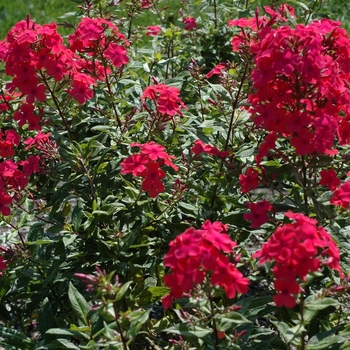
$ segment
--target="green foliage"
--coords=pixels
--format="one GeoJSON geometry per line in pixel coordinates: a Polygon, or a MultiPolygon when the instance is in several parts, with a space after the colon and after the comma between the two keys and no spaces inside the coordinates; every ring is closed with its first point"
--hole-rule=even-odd
{"type": "MultiPolygon", "coordinates": [[[[259,266],[252,256],[279,226],[288,221],[282,214],[288,210],[304,213],[314,218],[332,234],[340,249],[343,270],[349,272],[348,212],[330,205],[331,192],[319,185],[318,170],[332,166],[345,179],[348,147],[339,146],[339,159],[328,156],[298,157],[287,141],[279,140],[279,150],[286,158],[268,157],[263,160],[265,182],[257,191],[247,194],[241,192],[239,177],[253,163],[264,136],[263,130],[254,129],[246,107],[248,95],[253,89],[249,75],[253,65],[252,60],[233,52],[230,42],[237,28],[228,28],[227,20],[254,16],[255,7],[272,3],[261,1],[183,1],[168,8],[165,1],[154,1],[149,9],[140,9],[140,1],[119,2],[90,1],[49,1],[31,4],[35,14],[30,15],[36,22],[65,21],[76,27],[81,15],[112,20],[132,44],[128,48],[129,64],[112,68],[105,80],[94,85],[94,97],[79,105],[67,92],[67,81],[46,80],[49,93],[46,101],[36,101],[42,114],[44,128],[56,145],[45,160],[45,171],[32,177],[26,191],[15,193],[11,216],[1,215],[2,225],[6,230],[1,239],[7,266],[0,278],[0,344],[6,349],[243,349],[347,349],[350,343],[348,284],[330,270],[309,274],[294,308],[276,307],[273,301],[275,290],[271,263],[259,266]],[[209,276],[189,293],[174,301],[172,309],[164,310],[160,300],[170,292],[163,279],[169,272],[163,261],[172,240],[190,227],[200,227],[206,219],[227,224],[229,236],[238,243],[236,255],[229,257],[238,267],[250,281],[249,293],[228,299],[220,287],[211,285],[209,276]],[[165,166],[164,190],[153,199],[142,187],[142,178],[122,172],[122,161],[140,150],[133,143],[143,144],[152,141],[163,145],[179,170],[165,166]],[[154,100],[142,99],[143,91],[157,82],[178,88],[187,108],[164,123],[158,123],[154,100]],[[276,209],[263,227],[254,230],[244,216],[248,211],[246,202],[270,199],[276,209]],[[191,148],[197,139],[229,153],[224,157],[203,153],[198,157],[191,148]],[[206,78],[206,74],[220,62],[229,62],[230,68],[223,81],[216,77],[206,78]],[[181,18],[194,15],[197,23],[196,30],[186,31],[181,18]],[[146,26],[155,24],[162,27],[159,37],[145,37],[146,26]]],[[[344,8],[337,2],[322,4],[318,1],[291,2],[296,8],[300,23],[327,16],[339,19],[344,8]]],[[[20,107],[22,97],[17,96],[10,109],[2,111],[1,130],[16,129],[23,139],[36,135],[35,131],[19,127],[12,114],[20,107]]],[[[6,11],[0,12],[11,24],[25,17],[26,9],[13,1],[6,5],[6,11]]],[[[16,150],[16,161],[34,152],[21,143],[16,150]]],[[[73,31],[66,28],[65,35],[73,31]]]]}

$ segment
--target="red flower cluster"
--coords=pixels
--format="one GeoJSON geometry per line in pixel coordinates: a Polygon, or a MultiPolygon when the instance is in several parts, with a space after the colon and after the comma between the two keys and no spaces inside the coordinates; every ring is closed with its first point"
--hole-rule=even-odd
{"type": "Polygon", "coordinates": [[[295,296],[302,290],[297,280],[305,281],[308,274],[319,270],[321,266],[326,266],[337,271],[343,276],[342,270],[339,264],[340,257],[338,248],[329,233],[321,226],[317,226],[317,221],[300,214],[289,212],[284,215],[296,222],[278,227],[267,243],[262,246],[262,249],[256,252],[252,257],[260,259],[260,264],[269,261],[274,262],[273,272],[276,280],[274,285],[277,293],[273,298],[277,306],[284,306],[290,308],[294,307],[296,303],[295,296]]]}
{"type": "Polygon", "coordinates": [[[349,207],[350,201],[350,181],[347,181],[337,188],[333,194],[333,195],[330,200],[330,203],[334,205],[340,206],[346,209],[349,207]]]}
{"type": "MultiPolygon", "coordinates": [[[[33,148],[40,154],[40,158],[41,160],[50,161],[60,158],[56,143],[52,140],[50,138],[51,133],[49,133],[45,134],[44,132],[40,132],[37,134],[32,138],[30,137],[25,140],[24,143],[26,146],[26,150],[33,148]]],[[[41,165],[45,165],[45,162],[41,162],[41,165]]]]}
{"type": "Polygon", "coordinates": [[[70,44],[70,49],[73,51],[77,51],[81,53],[87,53],[95,58],[101,59],[106,58],[116,67],[120,67],[128,62],[127,52],[125,46],[129,46],[129,43],[124,35],[119,32],[117,27],[113,23],[102,18],[83,18],[74,33],[67,38],[70,44]]]}
{"type": "Polygon", "coordinates": [[[0,156],[3,158],[10,157],[14,156],[15,152],[15,151],[14,147],[19,145],[21,138],[21,137],[15,130],[11,129],[5,131],[5,135],[3,134],[1,130],[0,131],[0,156]]]}
{"type": "Polygon", "coordinates": [[[193,143],[195,144],[191,147],[192,151],[195,155],[200,155],[198,154],[204,153],[208,154],[212,156],[218,156],[222,158],[228,157],[229,153],[228,151],[219,151],[217,148],[217,147],[207,144],[203,143],[201,140],[197,140],[193,143]]]}
{"type": "Polygon", "coordinates": [[[262,201],[254,203],[246,203],[246,206],[250,209],[251,213],[245,213],[243,216],[245,220],[250,221],[252,222],[250,226],[254,229],[257,229],[262,225],[268,222],[269,220],[268,214],[272,212],[275,212],[275,208],[268,201],[264,199],[262,201]]]}
{"type": "MultiPolygon", "coordinates": [[[[0,155],[3,159],[0,166],[0,211],[2,215],[10,215],[11,211],[9,205],[12,204],[13,200],[18,200],[21,196],[21,192],[25,188],[29,181],[29,177],[34,173],[40,172],[39,164],[41,166],[43,157],[40,151],[40,155],[41,156],[32,154],[28,155],[27,159],[15,161],[11,159],[4,159],[5,158],[16,156],[16,148],[21,144],[21,137],[15,130],[9,129],[3,133],[0,129],[0,155]]],[[[34,137],[36,138],[29,138],[22,143],[28,145],[26,149],[27,151],[40,137],[40,135],[45,135],[44,133],[40,133],[34,137]]],[[[51,153],[47,159],[52,159],[52,153],[51,153]]],[[[41,147],[35,147],[39,152],[41,147]]]]}
{"type": "Polygon", "coordinates": [[[186,17],[182,19],[182,21],[185,25],[184,29],[190,31],[196,28],[197,26],[197,25],[196,21],[194,17],[186,17]]]}
{"type": "Polygon", "coordinates": [[[232,253],[232,249],[237,245],[227,234],[227,226],[219,222],[211,222],[207,220],[200,229],[189,228],[185,232],[178,236],[169,244],[170,248],[164,259],[164,264],[172,269],[172,272],[164,277],[164,281],[167,286],[171,288],[170,294],[163,297],[162,302],[165,309],[167,309],[171,306],[173,299],[180,298],[184,292],[188,292],[192,290],[195,284],[202,284],[207,273],[211,273],[211,284],[223,287],[228,298],[234,298],[238,292],[243,294],[247,292],[249,282],[231,261],[227,255],[232,253]]]}
{"type": "Polygon", "coordinates": [[[125,159],[121,164],[122,169],[121,174],[131,174],[135,176],[139,176],[143,178],[142,186],[142,190],[148,191],[150,197],[154,198],[158,196],[158,194],[164,191],[164,185],[161,179],[163,179],[166,175],[164,171],[159,167],[165,164],[165,165],[172,167],[175,171],[179,169],[171,160],[176,158],[166,153],[164,147],[152,141],[152,142],[144,144],[133,143],[129,146],[136,147],[140,147],[140,154],[135,154],[125,159]]]}
{"type": "Polygon", "coordinates": [[[42,25],[36,24],[28,18],[27,20],[18,22],[7,35],[5,40],[0,42],[0,60],[4,61],[6,74],[13,77],[12,81],[7,84],[10,93],[18,90],[26,99],[26,103],[21,106],[20,110],[16,112],[14,117],[21,126],[28,122],[30,130],[40,130],[40,119],[34,112],[34,101],[44,101],[50,85],[50,81],[60,82],[65,81],[68,85],[68,93],[81,104],[94,96],[92,88],[96,83],[97,79],[102,79],[109,72],[100,64],[99,58],[118,67],[128,62],[125,46],[119,45],[120,41],[125,45],[129,44],[125,38],[113,24],[103,19],[96,19],[84,18],[78,26],[77,31],[68,38],[72,49],[67,48],[63,43],[62,37],[58,34],[56,23],[42,25]],[[94,56],[94,63],[74,53],[73,51],[88,52],[90,56],[94,56]]]}
{"type": "Polygon", "coordinates": [[[341,181],[340,180],[337,176],[337,175],[334,169],[330,168],[332,169],[324,170],[323,169],[320,173],[321,178],[320,183],[322,186],[326,186],[332,191],[336,189],[340,184],[341,181]]]}
{"type": "Polygon", "coordinates": [[[160,115],[160,122],[164,123],[170,120],[175,114],[182,116],[180,109],[183,108],[187,108],[179,96],[181,91],[175,87],[168,86],[162,83],[160,84],[149,86],[143,91],[142,100],[150,99],[154,102],[157,111],[160,115]]]}
{"type": "Polygon", "coordinates": [[[246,172],[247,173],[239,175],[239,181],[241,188],[242,193],[247,193],[252,189],[256,189],[259,185],[260,180],[259,177],[259,171],[251,167],[249,167],[246,172]]]}
{"type": "Polygon", "coordinates": [[[339,27],[340,23],[325,19],[314,21],[307,26],[299,24],[294,28],[287,26],[271,27],[278,20],[286,20],[270,9],[267,11],[272,17],[268,23],[265,17],[242,24],[243,19],[230,22],[231,25],[245,25],[256,31],[257,35],[249,35],[243,30],[246,36],[239,35],[241,41],[239,47],[235,46],[234,50],[246,48],[254,58],[255,68],[250,74],[256,91],[249,95],[248,99],[251,105],[250,112],[256,126],[274,133],[280,137],[288,138],[298,155],[313,154],[334,154],[332,147],[337,136],[341,144],[347,144],[350,140],[350,93],[348,88],[350,81],[350,49],[350,42],[346,31],[339,27]]]}

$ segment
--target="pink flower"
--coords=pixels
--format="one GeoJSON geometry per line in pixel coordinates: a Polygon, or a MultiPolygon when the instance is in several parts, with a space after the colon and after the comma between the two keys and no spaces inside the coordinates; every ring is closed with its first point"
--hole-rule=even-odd
{"type": "Polygon", "coordinates": [[[243,216],[245,220],[250,221],[252,222],[250,226],[254,229],[258,228],[269,221],[268,213],[274,211],[274,207],[268,201],[264,200],[259,202],[253,203],[248,203],[246,204],[249,208],[251,212],[249,213],[245,213],[243,216]]]}
{"type": "Polygon", "coordinates": [[[186,17],[182,19],[182,22],[186,24],[185,25],[184,29],[189,31],[195,29],[197,26],[196,22],[194,17],[186,17]]]}
{"type": "Polygon", "coordinates": [[[340,180],[337,176],[337,175],[334,169],[332,168],[327,170],[323,170],[320,172],[321,178],[320,183],[322,186],[326,186],[330,189],[329,190],[333,191],[339,186],[341,181],[340,180]]]}
{"type": "Polygon", "coordinates": [[[206,74],[206,78],[208,79],[214,75],[221,75],[222,70],[227,67],[225,63],[221,63],[219,64],[213,68],[210,72],[206,74]]]}
{"type": "Polygon", "coordinates": [[[224,289],[228,298],[234,298],[237,293],[246,293],[248,289],[249,280],[242,275],[235,265],[238,261],[238,257],[233,264],[227,255],[233,252],[233,248],[238,245],[226,234],[227,226],[219,222],[211,222],[207,220],[200,229],[189,228],[168,244],[170,248],[164,259],[164,265],[171,268],[172,272],[164,277],[164,283],[171,289],[169,294],[162,298],[163,307],[166,309],[170,307],[173,300],[181,297],[184,292],[188,292],[192,290],[195,284],[201,284],[206,274],[211,274],[211,284],[220,286],[224,289]]]}
{"type": "Polygon", "coordinates": [[[330,203],[334,205],[341,206],[345,209],[349,208],[350,200],[350,181],[347,181],[337,188],[333,194],[333,195],[330,200],[330,203]]]}
{"type": "Polygon", "coordinates": [[[146,36],[157,36],[161,30],[161,27],[159,26],[149,26],[145,29],[147,29],[146,36]]]}

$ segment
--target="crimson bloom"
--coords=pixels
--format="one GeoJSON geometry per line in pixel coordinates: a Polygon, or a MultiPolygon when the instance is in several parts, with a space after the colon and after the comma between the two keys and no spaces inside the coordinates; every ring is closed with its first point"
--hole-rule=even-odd
{"type": "Polygon", "coordinates": [[[217,147],[207,144],[206,144],[200,140],[196,140],[194,143],[194,144],[191,149],[192,151],[195,155],[199,155],[200,153],[204,153],[208,154],[212,156],[218,156],[222,158],[228,157],[229,153],[228,151],[219,151],[217,147]]]}
{"type": "MultiPolygon", "coordinates": [[[[210,276],[210,280],[213,285],[221,286],[229,298],[234,298],[237,293],[247,293],[249,282],[231,261],[228,256],[237,244],[226,234],[227,226],[219,222],[211,222],[207,220],[200,229],[190,228],[169,243],[170,248],[164,259],[164,264],[172,269],[171,273],[164,276],[164,283],[171,289],[169,294],[162,298],[163,307],[166,309],[171,306],[173,299],[180,298],[184,292],[188,292],[192,290],[195,284],[202,284],[206,275],[210,276]]],[[[236,258],[235,263],[239,260],[236,258]]]]}
{"type": "Polygon", "coordinates": [[[176,87],[168,86],[164,84],[158,84],[156,85],[149,86],[143,91],[142,100],[149,99],[153,100],[156,105],[158,112],[169,116],[173,116],[176,114],[182,116],[181,108],[187,108],[179,96],[181,91],[176,87]]]}
{"type": "Polygon", "coordinates": [[[225,63],[221,63],[219,64],[213,68],[210,72],[206,74],[206,78],[208,79],[212,77],[214,75],[221,75],[223,70],[224,69],[226,68],[226,64],[225,63]]]}
{"type": "Polygon", "coordinates": [[[245,220],[253,222],[251,224],[251,228],[255,229],[259,228],[262,225],[268,222],[269,220],[268,214],[274,211],[274,210],[273,206],[269,202],[264,199],[264,200],[259,202],[253,203],[247,203],[246,206],[250,209],[250,213],[245,213],[243,216],[245,220]]]}
{"type": "Polygon", "coordinates": [[[125,47],[116,43],[113,43],[109,44],[107,49],[104,52],[104,56],[110,59],[111,59],[112,63],[115,67],[120,67],[128,63],[129,60],[127,55],[127,51],[125,47]]]}
{"type": "Polygon", "coordinates": [[[176,172],[178,168],[172,161],[175,157],[168,154],[163,146],[152,141],[144,144],[135,143],[131,144],[132,147],[140,147],[140,154],[134,154],[123,160],[121,164],[122,169],[121,174],[130,174],[141,177],[143,178],[142,185],[142,190],[147,191],[152,199],[153,198],[157,197],[159,193],[164,192],[165,187],[161,179],[165,178],[166,174],[160,167],[164,165],[171,166],[176,172]]]}
{"type": "Polygon", "coordinates": [[[150,162],[147,167],[144,173],[144,179],[142,183],[142,188],[144,191],[148,191],[150,197],[153,198],[157,197],[159,193],[163,192],[164,190],[164,183],[160,180],[166,176],[165,172],[161,169],[159,167],[158,163],[154,162],[150,162]]]}
{"type": "Polygon", "coordinates": [[[261,263],[268,261],[272,262],[274,265],[272,270],[275,276],[275,288],[277,293],[274,298],[277,306],[294,307],[296,295],[302,291],[298,281],[305,281],[308,274],[319,270],[321,266],[326,266],[338,272],[342,278],[344,275],[339,264],[340,256],[338,248],[329,233],[321,226],[317,226],[317,221],[309,218],[302,214],[298,213],[287,212],[284,215],[295,222],[279,226],[270,238],[267,243],[264,244],[260,250],[253,254],[253,258],[259,258],[261,263]]]}
{"type": "Polygon", "coordinates": [[[145,29],[147,30],[146,32],[146,36],[158,36],[159,32],[160,34],[161,28],[160,26],[149,26],[145,29]]]}
{"type": "Polygon", "coordinates": [[[239,177],[239,182],[241,186],[241,189],[242,193],[247,193],[252,189],[256,189],[258,186],[260,181],[259,178],[259,172],[255,169],[251,167],[249,167],[246,172],[245,174],[241,174],[239,177]]]}
{"type": "Polygon", "coordinates": [[[333,195],[330,200],[330,203],[334,205],[340,206],[346,209],[349,207],[350,201],[350,181],[347,181],[337,188],[333,194],[333,195]]]}
{"type": "Polygon", "coordinates": [[[147,157],[142,154],[135,154],[123,160],[121,164],[122,169],[121,173],[124,174],[132,174],[135,176],[139,176],[144,173],[145,169],[146,171],[146,166],[149,162],[149,161],[148,157],[147,157]]]}
{"type": "Polygon", "coordinates": [[[337,175],[334,169],[330,168],[332,169],[324,170],[323,169],[320,173],[321,177],[320,183],[322,186],[326,186],[330,189],[329,190],[333,191],[339,186],[341,181],[340,180],[337,176],[337,175]]]}
{"type": "Polygon", "coordinates": [[[197,26],[197,25],[196,21],[194,17],[186,17],[182,19],[182,21],[185,25],[184,29],[190,31],[196,28],[197,26]]]}

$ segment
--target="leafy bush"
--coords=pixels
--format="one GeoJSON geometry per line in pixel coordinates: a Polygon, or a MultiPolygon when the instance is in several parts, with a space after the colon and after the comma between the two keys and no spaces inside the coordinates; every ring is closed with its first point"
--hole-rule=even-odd
{"type": "Polygon", "coordinates": [[[275,1],[261,9],[235,1],[231,4],[204,0],[196,17],[192,13],[199,5],[183,1],[180,11],[171,15],[163,4],[149,0],[129,2],[84,0],[79,2],[83,15],[65,43],[54,23],[41,25],[28,18],[14,25],[0,45],[0,56],[4,69],[1,94],[0,173],[0,210],[3,229],[0,262],[0,343],[6,349],[343,349],[349,348],[348,270],[349,176],[350,109],[350,43],[348,35],[338,22],[319,17],[313,3],[280,4],[275,1]],[[159,21],[141,26],[138,22],[145,13],[151,13],[159,21]]]}

